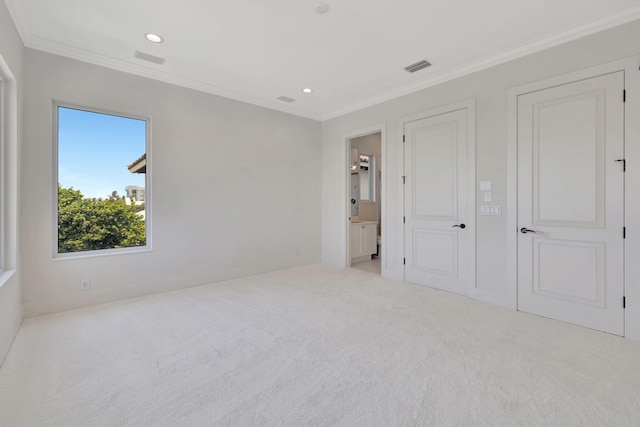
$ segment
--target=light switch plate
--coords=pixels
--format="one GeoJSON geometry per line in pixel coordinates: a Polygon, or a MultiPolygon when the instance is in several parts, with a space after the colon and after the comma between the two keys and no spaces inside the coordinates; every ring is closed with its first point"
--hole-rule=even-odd
{"type": "Polygon", "coordinates": [[[481,205],[480,210],[480,215],[483,216],[501,216],[501,205],[481,205]]]}
{"type": "Polygon", "coordinates": [[[492,191],[492,182],[490,181],[479,181],[480,191],[492,191]]]}

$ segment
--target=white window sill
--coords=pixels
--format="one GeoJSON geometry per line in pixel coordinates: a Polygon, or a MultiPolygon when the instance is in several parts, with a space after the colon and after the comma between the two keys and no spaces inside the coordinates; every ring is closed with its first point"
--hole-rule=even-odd
{"type": "Polygon", "coordinates": [[[78,259],[99,257],[119,255],[142,253],[152,251],[151,247],[146,246],[144,247],[110,249],[105,249],[92,251],[74,252],[59,254],[54,254],[52,260],[55,261],[61,261],[78,259]]]}
{"type": "Polygon", "coordinates": [[[0,289],[7,282],[11,279],[11,277],[15,274],[17,270],[13,269],[14,270],[4,270],[0,271],[0,289]]]}

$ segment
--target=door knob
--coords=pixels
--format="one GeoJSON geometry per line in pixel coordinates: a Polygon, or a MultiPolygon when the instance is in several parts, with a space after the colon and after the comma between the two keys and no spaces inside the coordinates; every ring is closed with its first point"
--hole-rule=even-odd
{"type": "Polygon", "coordinates": [[[520,230],[520,232],[524,234],[531,233],[536,233],[536,231],[534,230],[529,229],[524,227],[523,226],[520,230]]]}
{"type": "Polygon", "coordinates": [[[356,202],[356,200],[352,198],[351,201],[352,204],[355,204],[356,202]]]}
{"type": "Polygon", "coordinates": [[[454,225],[451,227],[458,227],[462,229],[466,228],[466,226],[463,222],[462,224],[454,225]]]}

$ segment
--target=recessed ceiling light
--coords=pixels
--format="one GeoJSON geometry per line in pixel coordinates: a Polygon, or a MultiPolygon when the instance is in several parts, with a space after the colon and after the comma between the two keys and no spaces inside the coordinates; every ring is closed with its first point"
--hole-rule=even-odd
{"type": "Polygon", "coordinates": [[[149,41],[153,43],[161,43],[165,40],[159,35],[154,33],[146,33],[145,36],[145,38],[149,41]]]}
{"type": "Polygon", "coordinates": [[[306,88],[302,89],[302,92],[306,94],[309,94],[313,92],[313,89],[309,88],[306,88]]]}
{"type": "Polygon", "coordinates": [[[329,5],[326,3],[322,2],[315,4],[315,12],[318,14],[324,14],[328,12],[329,10],[329,5]]]}

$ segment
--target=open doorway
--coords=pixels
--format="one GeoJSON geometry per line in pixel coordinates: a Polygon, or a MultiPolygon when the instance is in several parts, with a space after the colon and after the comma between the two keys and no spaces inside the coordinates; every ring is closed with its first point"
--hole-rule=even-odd
{"type": "Polygon", "coordinates": [[[381,198],[382,132],[376,131],[365,135],[348,139],[348,166],[349,180],[348,205],[350,210],[348,227],[349,249],[349,266],[381,275],[382,245],[382,202],[381,198]]]}

